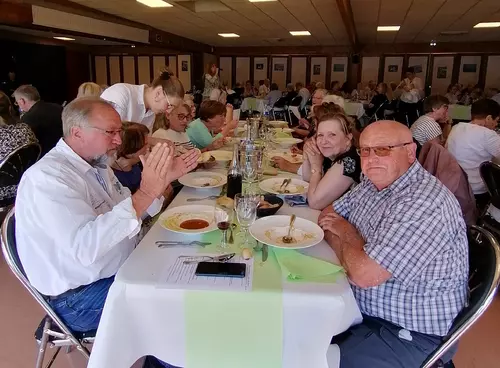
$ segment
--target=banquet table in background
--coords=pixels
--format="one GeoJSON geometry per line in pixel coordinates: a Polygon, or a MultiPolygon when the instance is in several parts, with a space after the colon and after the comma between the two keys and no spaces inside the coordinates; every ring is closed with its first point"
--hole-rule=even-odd
{"type": "Polygon", "coordinates": [[[240,107],[241,111],[259,111],[260,113],[264,113],[265,107],[265,100],[251,97],[246,97],[243,101],[240,107]]]}
{"type": "Polygon", "coordinates": [[[359,102],[345,101],[344,106],[345,113],[350,116],[355,116],[359,119],[365,114],[365,110],[363,104],[364,103],[359,102]]]}
{"type": "Polygon", "coordinates": [[[471,106],[460,105],[454,104],[450,104],[448,108],[448,113],[452,120],[465,121],[470,121],[471,119],[471,106]]]}
{"type": "MultiPolygon", "coordinates": [[[[252,367],[252,356],[260,352],[252,350],[253,344],[247,344],[248,355],[238,357],[237,361],[230,353],[230,347],[247,334],[262,338],[266,333],[266,328],[256,331],[240,330],[237,322],[227,340],[228,354],[221,354],[214,362],[208,358],[200,365],[186,365],[188,331],[186,325],[187,291],[182,289],[171,289],[158,286],[160,277],[167,263],[179,254],[179,249],[159,249],[154,242],[158,240],[199,240],[200,236],[174,233],[164,229],[157,221],[118,272],[108,295],[88,366],[90,368],[112,367],[117,368],[128,368],[142,356],[151,355],[176,366],[188,368],[203,368],[252,367]]],[[[331,337],[345,331],[352,325],[361,321],[361,315],[345,275],[339,274],[334,283],[293,282],[283,280],[280,290],[268,289],[269,297],[281,292],[280,326],[282,341],[281,365],[258,366],[260,368],[301,368],[305,367],[324,368],[339,367],[339,348],[330,344],[331,337]]],[[[186,198],[200,198],[219,194],[220,188],[201,190],[184,187],[168,208],[186,204],[186,198]]],[[[331,248],[323,241],[312,248],[304,249],[303,253],[338,264],[338,260],[331,248]]],[[[306,207],[290,207],[285,203],[277,214],[294,214],[315,222],[320,212],[306,207]]],[[[196,203],[214,206],[214,201],[204,200],[196,203]]],[[[260,260],[260,253],[256,253],[254,262],[255,268],[260,260]]],[[[216,316],[223,324],[225,314],[216,316]]],[[[205,344],[217,343],[208,339],[205,344]]]]}

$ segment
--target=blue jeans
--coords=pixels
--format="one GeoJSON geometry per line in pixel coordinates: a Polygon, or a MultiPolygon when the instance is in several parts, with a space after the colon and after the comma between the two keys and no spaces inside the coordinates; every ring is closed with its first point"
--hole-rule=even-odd
{"type": "MultiPolygon", "coordinates": [[[[424,334],[412,331],[408,331],[387,321],[363,315],[363,323],[352,327],[347,331],[333,338],[332,343],[338,344],[340,349],[340,368],[356,368],[360,367],[381,368],[419,368],[423,362],[437,347],[441,343],[442,337],[424,334]]],[[[451,359],[457,347],[457,345],[441,359],[446,363],[451,359]]]]}

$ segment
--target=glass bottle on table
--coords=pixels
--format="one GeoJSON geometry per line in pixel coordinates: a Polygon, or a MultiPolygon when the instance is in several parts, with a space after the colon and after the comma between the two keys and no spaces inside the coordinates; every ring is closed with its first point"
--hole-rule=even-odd
{"type": "Polygon", "coordinates": [[[239,153],[238,144],[234,144],[233,153],[233,157],[227,173],[227,197],[234,199],[235,195],[242,192],[242,177],[241,168],[239,162],[239,153]]]}

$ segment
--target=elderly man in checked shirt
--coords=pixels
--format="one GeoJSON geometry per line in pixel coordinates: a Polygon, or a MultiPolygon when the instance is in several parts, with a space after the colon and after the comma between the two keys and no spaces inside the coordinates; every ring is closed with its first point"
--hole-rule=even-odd
{"type": "MultiPolygon", "coordinates": [[[[341,356],[340,368],[362,367],[379,368],[418,367],[437,346],[448,332],[454,319],[467,302],[468,256],[466,228],[458,202],[449,190],[418,163],[415,156],[416,149],[410,130],[400,123],[392,121],[379,121],[368,126],[360,136],[360,153],[362,170],[365,176],[360,184],[323,211],[318,221],[325,232],[325,239],[336,253],[347,273],[356,299],[364,318],[363,323],[353,327],[331,342],[339,344],[341,356]]],[[[450,354],[442,360],[452,359],[450,354]]]]}

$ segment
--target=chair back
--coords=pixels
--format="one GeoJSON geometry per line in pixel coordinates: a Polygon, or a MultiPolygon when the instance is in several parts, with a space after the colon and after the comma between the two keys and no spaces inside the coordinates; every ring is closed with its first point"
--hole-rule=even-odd
{"type": "Polygon", "coordinates": [[[459,339],[479,318],[490,305],[499,286],[500,274],[500,245],[494,236],[488,231],[481,227],[475,225],[470,227],[468,233],[469,255],[469,303],[456,317],[448,334],[443,341],[438,347],[426,360],[422,365],[423,368],[431,368],[459,339]]]}
{"type": "Polygon", "coordinates": [[[15,233],[15,215],[14,208],[12,208],[5,218],[1,228],[1,245],[3,254],[7,264],[16,277],[29,292],[32,296],[41,306],[52,320],[59,328],[63,332],[76,341],[76,338],[72,332],[60,319],[47,302],[42,294],[31,285],[25,273],[18,254],[15,233]]]}
{"type": "Polygon", "coordinates": [[[495,207],[500,209],[500,165],[492,162],[485,162],[480,165],[480,174],[486,186],[491,198],[491,202],[495,207]]]}
{"type": "Polygon", "coordinates": [[[13,151],[0,162],[0,187],[14,185],[18,185],[24,172],[40,158],[41,148],[38,143],[31,143],[22,146],[13,151]]]}
{"type": "Polygon", "coordinates": [[[297,96],[293,98],[290,103],[290,106],[300,106],[302,102],[302,96],[297,96]]]}

